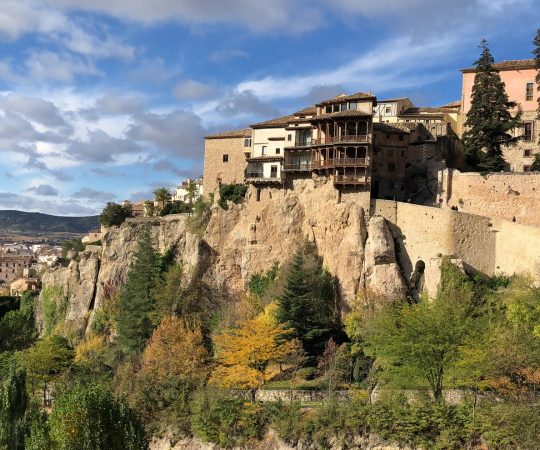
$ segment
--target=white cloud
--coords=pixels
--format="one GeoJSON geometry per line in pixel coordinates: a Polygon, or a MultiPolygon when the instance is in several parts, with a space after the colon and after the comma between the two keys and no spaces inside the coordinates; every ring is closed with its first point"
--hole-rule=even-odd
{"type": "Polygon", "coordinates": [[[246,52],[239,49],[227,49],[225,50],[216,51],[211,54],[209,58],[212,62],[217,63],[222,63],[230,61],[236,59],[248,58],[250,56],[246,52]]]}
{"type": "Polygon", "coordinates": [[[211,96],[215,94],[217,90],[214,86],[207,84],[194,80],[184,80],[176,85],[173,90],[175,97],[182,100],[197,100],[206,98],[211,96]]]}
{"type": "Polygon", "coordinates": [[[50,80],[64,82],[68,82],[72,81],[75,75],[84,75],[101,76],[102,74],[91,62],[75,57],[67,53],[60,54],[50,51],[33,51],[29,56],[25,62],[29,75],[34,81],[45,80],[50,80]]]}

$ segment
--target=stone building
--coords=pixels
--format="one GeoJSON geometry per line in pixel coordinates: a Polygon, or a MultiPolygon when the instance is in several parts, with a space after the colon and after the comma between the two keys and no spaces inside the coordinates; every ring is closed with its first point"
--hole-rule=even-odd
{"type": "Polygon", "coordinates": [[[27,271],[31,268],[34,258],[32,254],[25,253],[2,252],[4,253],[0,253],[0,284],[4,284],[8,285],[13,281],[23,276],[26,268],[27,271]]]}
{"type": "Polygon", "coordinates": [[[409,98],[396,98],[394,99],[378,100],[376,107],[374,109],[374,115],[373,120],[374,122],[395,123],[399,121],[398,116],[406,110],[415,106],[409,98]]]}
{"type": "MultiPolygon", "coordinates": [[[[534,59],[525,60],[512,60],[495,63],[494,67],[499,71],[500,76],[506,87],[506,91],[510,101],[516,102],[523,109],[523,127],[514,131],[516,135],[522,136],[522,140],[515,146],[504,148],[504,158],[509,164],[510,172],[528,172],[534,159],[534,154],[540,152],[538,142],[540,125],[540,121],[537,116],[538,100],[540,93],[537,89],[535,79],[537,72],[534,59]]],[[[475,75],[475,68],[466,68],[461,71],[463,75],[462,84],[462,110],[464,119],[471,107],[471,98],[475,75]]]]}
{"type": "Polygon", "coordinates": [[[243,183],[245,178],[246,162],[246,157],[251,157],[251,141],[252,131],[249,127],[244,129],[235,130],[207,136],[205,138],[205,153],[203,183],[203,191],[205,196],[217,198],[221,184],[243,183]]]}

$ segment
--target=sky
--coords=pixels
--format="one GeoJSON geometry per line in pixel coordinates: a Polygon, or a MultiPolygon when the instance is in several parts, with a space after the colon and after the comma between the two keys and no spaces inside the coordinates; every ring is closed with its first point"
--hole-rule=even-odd
{"type": "Polygon", "coordinates": [[[0,0],[0,208],[73,216],[99,213],[107,201],[150,199],[155,187],[173,187],[185,178],[202,175],[205,135],[244,126],[294,111],[340,93],[371,92],[379,98],[408,97],[418,106],[435,106],[460,99],[462,67],[470,67],[478,55],[480,39],[487,38],[496,60],[531,58],[532,39],[540,23],[540,0],[97,0],[0,0]]]}

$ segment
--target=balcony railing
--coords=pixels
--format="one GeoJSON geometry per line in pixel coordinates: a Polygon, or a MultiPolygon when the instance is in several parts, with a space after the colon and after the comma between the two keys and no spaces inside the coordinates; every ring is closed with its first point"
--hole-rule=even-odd
{"type": "Polygon", "coordinates": [[[247,182],[256,183],[279,183],[283,181],[282,177],[277,175],[278,174],[271,174],[270,177],[266,177],[262,172],[247,172],[246,175],[246,180],[247,182]]]}
{"type": "Polygon", "coordinates": [[[368,135],[339,135],[337,136],[328,136],[317,138],[296,140],[293,144],[286,145],[286,147],[306,147],[318,145],[328,145],[332,144],[349,142],[360,143],[367,143],[371,142],[371,137],[368,135]]]}
{"type": "Polygon", "coordinates": [[[369,179],[366,175],[357,176],[345,175],[335,175],[334,178],[334,184],[367,184],[369,179]]]}
{"type": "Polygon", "coordinates": [[[324,160],[320,160],[312,161],[311,164],[312,168],[316,169],[318,168],[341,167],[345,166],[354,167],[363,167],[367,166],[369,162],[367,158],[347,158],[339,158],[324,160]]]}
{"type": "Polygon", "coordinates": [[[312,169],[311,164],[311,162],[304,162],[300,163],[292,163],[284,164],[283,166],[283,170],[286,171],[308,171],[312,169]]]}
{"type": "Polygon", "coordinates": [[[246,174],[246,178],[263,178],[263,172],[247,172],[246,174]]]}

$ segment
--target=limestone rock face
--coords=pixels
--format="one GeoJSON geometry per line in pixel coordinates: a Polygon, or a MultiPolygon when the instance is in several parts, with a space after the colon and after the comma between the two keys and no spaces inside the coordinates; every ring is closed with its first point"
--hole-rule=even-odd
{"type": "Polygon", "coordinates": [[[238,205],[230,205],[227,211],[214,205],[208,226],[202,238],[192,234],[186,225],[186,215],[175,215],[153,219],[128,219],[121,227],[107,229],[102,238],[102,247],[90,247],[91,251],[84,252],[67,267],[48,271],[43,278],[43,284],[61,286],[71,299],[67,319],[80,327],[91,324],[94,310],[102,304],[104,298],[124,283],[143,231],[148,227],[158,250],[162,253],[171,248],[175,249],[178,262],[182,262],[188,275],[193,274],[194,268],[207,284],[226,299],[233,299],[244,293],[250,276],[256,272],[268,270],[275,262],[283,263],[307,242],[314,243],[325,266],[337,281],[337,292],[345,308],[355,297],[358,290],[367,286],[383,294],[396,298],[405,294],[405,286],[397,264],[393,240],[384,219],[377,217],[367,218],[363,208],[369,206],[369,193],[345,193],[342,198],[329,180],[322,177],[314,179],[296,180],[291,189],[263,188],[258,202],[255,188],[250,188],[246,201],[238,205]]]}
{"type": "Polygon", "coordinates": [[[362,269],[364,262],[364,244],[366,236],[364,208],[352,202],[338,203],[337,192],[330,182],[307,180],[297,180],[294,189],[264,189],[261,194],[261,201],[257,202],[252,191],[244,205],[233,205],[229,211],[215,210],[204,238],[215,253],[212,269],[216,282],[233,292],[244,292],[250,275],[258,271],[267,270],[275,262],[284,262],[308,241],[315,244],[324,264],[333,276],[337,277],[339,292],[345,301],[351,301],[361,284],[362,269]]]}
{"type": "MultiPolygon", "coordinates": [[[[93,310],[97,282],[100,269],[100,256],[95,250],[80,252],[78,259],[72,259],[67,267],[60,267],[51,269],[44,274],[42,280],[44,286],[54,286],[62,288],[64,296],[69,299],[66,317],[66,324],[68,328],[77,334],[84,333],[88,318],[88,313],[93,310]]],[[[39,332],[41,333],[43,328],[42,299],[40,296],[36,310],[36,324],[39,332]]]]}
{"type": "Polygon", "coordinates": [[[365,283],[365,287],[369,288],[390,299],[397,299],[404,298],[407,292],[406,285],[397,262],[393,238],[391,233],[384,218],[379,216],[370,217],[368,228],[368,237],[366,242],[364,275],[365,283]]]}

